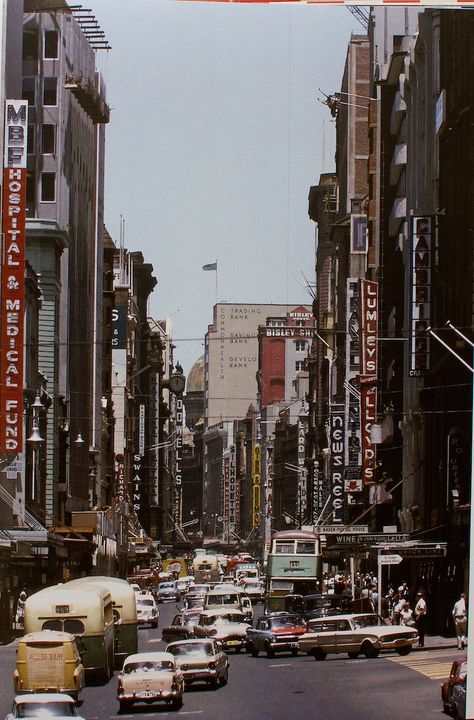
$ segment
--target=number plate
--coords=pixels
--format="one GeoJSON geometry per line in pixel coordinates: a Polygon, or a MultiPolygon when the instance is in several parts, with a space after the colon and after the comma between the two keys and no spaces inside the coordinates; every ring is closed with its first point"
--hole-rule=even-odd
{"type": "Polygon", "coordinates": [[[230,640],[229,642],[228,640],[226,644],[230,646],[239,645],[240,643],[240,641],[236,640],[230,640]]]}
{"type": "Polygon", "coordinates": [[[154,693],[150,691],[143,691],[139,693],[138,692],[138,696],[144,698],[148,698],[153,697],[155,693],[154,693]]]}

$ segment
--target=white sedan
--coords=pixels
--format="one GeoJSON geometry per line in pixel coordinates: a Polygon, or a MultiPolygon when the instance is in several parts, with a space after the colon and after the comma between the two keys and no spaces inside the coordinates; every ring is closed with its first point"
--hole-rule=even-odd
{"type": "Polygon", "coordinates": [[[196,681],[203,681],[209,684],[214,689],[227,683],[229,662],[228,657],[221,649],[221,644],[211,639],[191,639],[169,643],[165,650],[175,656],[178,665],[183,673],[185,683],[192,683],[196,681]]]}
{"type": "Polygon", "coordinates": [[[122,670],[119,674],[117,694],[121,710],[127,710],[137,703],[154,703],[162,700],[176,709],[181,708],[184,689],[184,679],[173,655],[167,652],[145,652],[130,655],[126,658],[122,670]]]}
{"type": "Polygon", "coordinates": [[[85,720],[78,714],[75,702],[70,695],[59,693],[36,693],[29,695],[20,695],[15,697],[13,703],[11,711],[5,718],[5,720],[13,720],[17,718],[56,718],[56,720],[61,720],[72,717],[78,720],[85,720]]]}

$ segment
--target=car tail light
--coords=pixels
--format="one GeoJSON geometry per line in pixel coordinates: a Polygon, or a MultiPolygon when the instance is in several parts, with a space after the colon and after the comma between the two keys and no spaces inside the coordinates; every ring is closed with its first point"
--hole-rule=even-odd
{"type": "Polygon", "coordinates": [[[119,677],[118,682],[118,689],[119,691],[123,690],[123,685],[122,678],[119,677]]]}
{"type": "Polygon", "coordinates": [[[179,687],[177,682],[175,680],[173,681],[171,686],[172,690],[178,690],[179,687]]]}

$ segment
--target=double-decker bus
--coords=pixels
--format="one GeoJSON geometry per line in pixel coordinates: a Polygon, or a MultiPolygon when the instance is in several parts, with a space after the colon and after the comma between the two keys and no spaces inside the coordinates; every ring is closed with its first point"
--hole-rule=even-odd
{"type": "Polygon", "coordinates": [[[270,550],[267,561],[266,580],[266,611],[280,611],[285,610],[285,597],[289,595],[307,595],[318,591],[318,581],[321,575],[321,560],[319,538],[315,533],[308,531],[295,529],[276,532],[272,535],[270,550]]]}

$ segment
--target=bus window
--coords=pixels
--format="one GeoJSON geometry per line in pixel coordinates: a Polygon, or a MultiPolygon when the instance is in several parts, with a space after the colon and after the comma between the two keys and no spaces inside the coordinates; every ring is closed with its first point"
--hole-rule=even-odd
{"type": "Polygon", "coordinates": [[[62,625],[62,621],[59,619],[55,620],[49,620],[43,623],[42,627],[40,628],[43,630],[49,630],[62,631],[63,629],[62,625]]]}
{"type": "Polygon", "coordinates": [[[296,547],[296,554],[300,554],[315,555],[315,542],[297,542],[296,547]]]}
{"type": "Polygon", "coordinates": [[[85,631],[85,627],[83,622],[79,620],[75,619],[64,619],[64,631],[76,635],[82,635],[85,631]]]}
{"type": "Polygon", "coordinates": [[[278,554],[294,554],[294,543],[280,542],[277,541],[275,544],[275,553],[278,554]]]}

